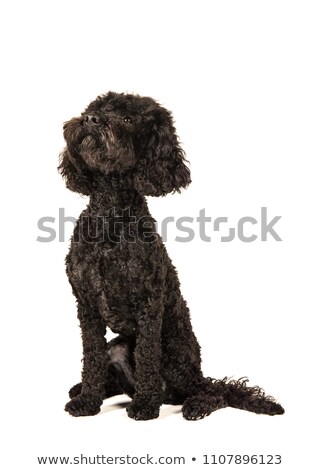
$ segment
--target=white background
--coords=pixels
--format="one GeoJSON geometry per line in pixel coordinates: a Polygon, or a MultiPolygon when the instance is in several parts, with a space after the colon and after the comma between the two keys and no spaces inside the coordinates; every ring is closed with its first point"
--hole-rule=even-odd
{"type": "Polygon", "coordinates": [[[320,143],[321,105],[320,30],[321,18],[319,2],[307,1],[86,1],[8,1],[1,8],[1,239],[2,301],[1,314],[1,426],[3,434],[1,465],[2,469],[37,468],[36,456],[125,455],[185,456],[190,468],[201,468],[202,454],[281,454],[284,462],[278,468],[315,470],[321,466],[317,437],[320,419],[320,329],[317,319],[320,314],[320,143]],[[179,272],[183,292],[190,307],[194,328],[202,347],[204,374],[217,377],[249,375],[251,385],[259,384],[283,404],[287,413],[280,417],[261,416],[226,408],[199,422],[186,422],[177,407],[163,406],[159,420],[138,423],[127,418],[124,406],[116,405],[129,401],[123,396],[104,402],[100,416],[76,419],[63,412],[69,387],[80,379],[81,344],[74,300],[63,268],[72,224],[66,224],[65,242],[37,243],[39,217],[58,217],[58,207],[65,207],[66,215],[77,216],[88,201],[67,190],[56,170],[59,153],[63,147],[62,122],[80,113],[95,96],[108,90],[134,92],[153,97],[173,111],[179,135],[191,165],[193,184],[180,195],[149,200],[152,213],[159,220],[169,215],[196,217],[203,207],[209,217],[228,216],[232,226],[241,216],[259,217],[261,206],[268,206],[268,216],[282,215],[276,228],[283,241],[221,243],[209,226],[210,243],[201,242],[198,236],[190,243],[175,243],[175,227],[170,225],[167,248],[179,272]]]}

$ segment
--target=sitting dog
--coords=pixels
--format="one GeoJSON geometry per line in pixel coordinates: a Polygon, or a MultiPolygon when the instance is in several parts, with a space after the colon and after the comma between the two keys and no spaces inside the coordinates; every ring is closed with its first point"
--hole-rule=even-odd
{"type": "Polygon", "coordinates": [[[125,393],[133,399],[127,407],[128,416],[137,420],[158,418],[161,403],[182,404],[183,417],[191,421],[202,418],[220,408],[228,406],[271,415],[284,413],[283,407],[257,387],[247,387],[247,380],[216,380],[204,377],[201,370],[200,347],[193,332],[188,308],[181,294],[178,277],[147,207],[145,196],[162,196],[186,188],[191,181],[183,150],[179,144],[171,114],[151,98],[110,92],[93,101],[81,116],[72,119],[63,126],[66,146],[61,155],[59,168],[68,189],[90,197],[89,203],[77,222],[66,262],[66,269],[77,303],[83,346],[83,362],[82,381],[69,390],[70,399],[65,408],[72,416],[97,415],[105,398],[125,393]],[[105,336],[107,326],[118,336],[107,343],[105,336]]]}

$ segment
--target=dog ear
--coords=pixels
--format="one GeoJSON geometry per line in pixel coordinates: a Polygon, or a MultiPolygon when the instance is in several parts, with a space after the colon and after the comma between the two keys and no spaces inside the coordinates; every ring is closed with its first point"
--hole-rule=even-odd
{"type": "Polygon", "coordinates": [[[180,192],[180,188],[186,188],[191,181],[190,175],[190,171],[186,165],[185,154],[179,144],[175,128],[173,124],[171,114],[164,108],[158,107],[157,112],[154,107],[150,114],[148,138],[146,138],[147,145],[142,145],[143,149],[134,172],[134,185],[138,192],[147,196],[162,196],[175,191],[180,192]]]}
{"type": "Polygon", "coordinates": [[[60,163],[58,167],[58,170],[65,180],[67,188],[73,191],[87,196],[91,194],[93,190],[93,179],[91,173],[87,170],[85,168],[79,169],[75,166],[70,157],[69,151],[66,147],[60,156],[60,163]]]}

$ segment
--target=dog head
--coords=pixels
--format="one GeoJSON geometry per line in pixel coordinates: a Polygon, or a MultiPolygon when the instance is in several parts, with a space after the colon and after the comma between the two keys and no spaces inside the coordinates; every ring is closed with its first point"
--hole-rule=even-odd
{"type": "Polygon", "coordinates": [[[185,155],[179,144],[172,118],[171,113],[161,106],[151,98],[128,94],[119,94],[110,92],[105,95],[100,96],[89,105],[80,117],[74,118],[64,124],[64,136],[67,145],[62,153],[59,168],[60,173],[65,177],[67,187],[72,190],[89,196],[95,190],[97,181],[102,181],[111,177],[116,174],[124,177],[129,185],[144,195],[159,196],[185,188],[190,182],[190,173],[185,163],[185,155]]]}

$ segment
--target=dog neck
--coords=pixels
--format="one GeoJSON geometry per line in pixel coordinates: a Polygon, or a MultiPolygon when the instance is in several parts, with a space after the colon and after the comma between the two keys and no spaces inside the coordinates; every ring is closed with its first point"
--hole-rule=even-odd
{"type": "Polygon", "coordinates": [[[129,208],[133,211],[137,212],[137,211],[145,213],[148,212],[146,200],[144,196],[138,193],[130,183],[130,181],[127,175],[113,173],[113,174],[107,176],[103,176],[95,178],[95,191],[91,194],[90,199],[89,208],[92,215],[104,215],[112,210],[116,214],[120,213],[129,208]]]}
{"type": "Polygon", "coordinates": [[[124,175],[111,175],[113,176],[103,178],[99,184],[95,178],[96,184],[96,189],[90,197],[90,201],[85,212],[85,219],[86,224],[83,228],[86,234],[84,240],[92,243],[106,241],[112,247],[113,241],[123,239],[133,242],[138,240],[147,242],[154,241],[157,232],[155,222],[150,215],[145,197],[136,190],[125,180],[124,175]],[[106,234],[108,234],[108,238],[106,240],[106,234]]]}

